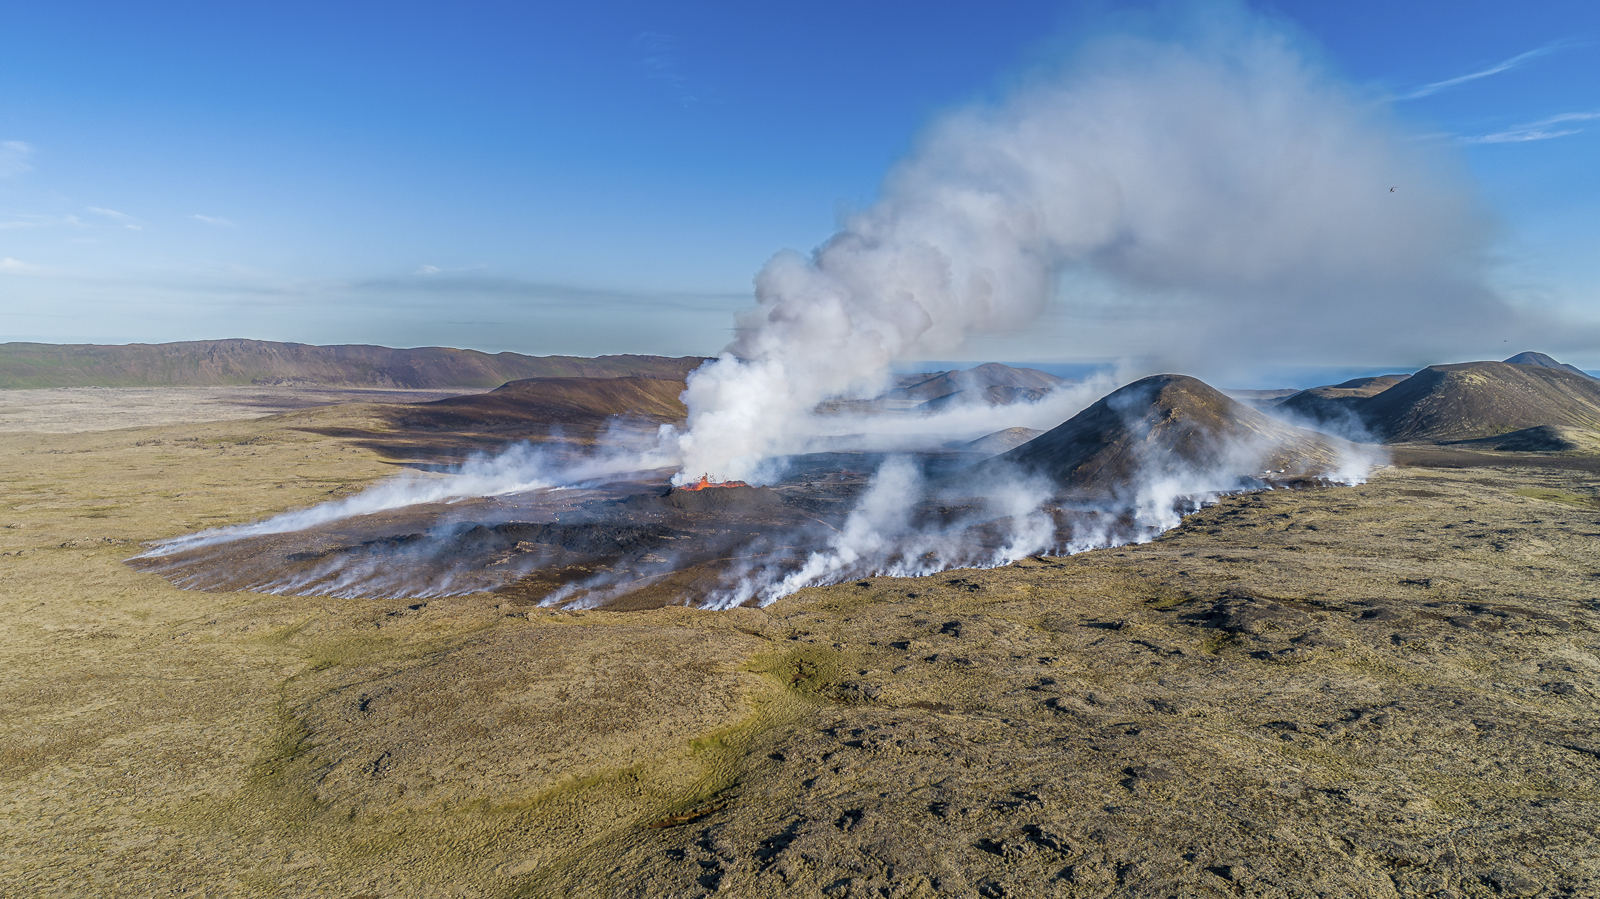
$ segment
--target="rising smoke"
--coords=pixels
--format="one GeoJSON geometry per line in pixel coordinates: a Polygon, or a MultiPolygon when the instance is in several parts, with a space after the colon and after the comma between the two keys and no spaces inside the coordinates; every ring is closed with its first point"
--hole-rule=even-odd
{"type": "Polygon", "coordinates": [[[756,278],[757,307],[740,316],[737,341],[689,380],[689,430],[680,438],[685,474],[760,481],[772,473],[762,464],[812,429],[811,412],[825,398],[880,390],[893,360],[947,354],[972,335],[1011,331],[1035,320],[1061,289],[1069,305],[1138,309],[1141,338],[1116,348],[1065,345],[1095,357],[1121,350],[1154,366],[1194,371],[1229,367],[1226,358],[1271,360],[1349,352],[1355,346],[1399,351],[1403,359],[1469,328],[1509,328],[1510,311],[1480,283],[1479,270],[1491,226],[1450,163],[1396,127],[1380,104],[1365,100],[1306,57],[1285,27],[1215,4],[1183,40],[1113,34],[1085,45],[1070,61],[1021,85],[1000,103],[963,108],[940,119],[887,178],[880,197],[809,257],[787,250],[774,257],[756,278]]]}
{"type": "MultiPolygon", "coordinates": [[[[627,471],[672,466],[679,485],[702,476],[769,485],[783,476],[788,455],[846,446],[881,451],[921,451],[1009,426],[1053,427],[1116,385],[1107,378],[1056,391],[1038,403],[1007,407],[955,406],[930,416],[818,410],[827,401],[876,397],[889,385],[892,362],[949,355],[971,337],[1015,332],[1038,319],[1057,297],[1104,318],[1108,308],[1138,325],[1133,343],[1086,355],[1122,353],[1143,359],[1117,373],[1123,381],[1162,361],[1215,369],[1218,356],[1269,360],[1328,347],[1419,345],[1451,337],[1449,322],[1510,327],[1511,314],[1478,278],[1491,226],[1450,165],[1397,127],[1385,113],[1310,60],[1287,29],[1227,6],[1209,18],[1180,39],[1118,34],[1088,42],[1067,62],[1038,74],[995,103],[960,108],[937,121],[885,181],[880,198],[809,256],[785,250],[756,276],[756,306],[738,317],[738,339],[688,380],[686,428],[664,431],[656,446],[555,466],[531,451],[475,463],[452,478],[385,485],[353,499],[235,529],[198,534],[151,550],[156,556],[445,497],[568,487],[627,471]],[[1445,324],[1430,319],[1445,302],[1454,310],[1445,324]]],[[[954,487],[906,459],[886,461],[841,527],[806,534],[810,550],[751,545],[706,602],[712,608],[771,601],[803,587],[876,574],[919,575],[958,566],[998,566],[1039,552],[1064,552],[1151,538],[1200,503],[1253,484],[1239,475],[1259,471],[1263,448],[1236,441],[1221,444],[1212,462],[1179,468],[1152,463],[1111,501],[1064,509],[1046,478],[994,469],[954,487]],[[959,493],[965,512],[953,518],[934,512],[959,493]]],[[[624,590],[621,577],[603,571],[546,599],[590,606],[624,590]]],[[[1334,479],[1358,481],[1374,459],[1351,451],[1334,479]]],[[[317,583],[352,584],[331,560],[317,583]]]]}

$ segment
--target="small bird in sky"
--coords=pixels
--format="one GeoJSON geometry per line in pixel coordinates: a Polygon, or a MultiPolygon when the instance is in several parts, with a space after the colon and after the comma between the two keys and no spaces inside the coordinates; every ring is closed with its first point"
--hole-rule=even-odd
{"type": "Polygon", "coordinates": [[[1392,187],[1388,190],[1391,192],[1396,192],[1397,188],[1396,187],[1392,187]]]}

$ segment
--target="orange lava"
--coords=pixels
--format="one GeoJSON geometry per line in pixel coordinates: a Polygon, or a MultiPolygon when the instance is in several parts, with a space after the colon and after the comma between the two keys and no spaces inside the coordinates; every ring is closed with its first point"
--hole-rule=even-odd
{"type": "Polygon", "coordinates": [[[711,481],[708,474],[703,474],[700,480],[693,484],[680,487],[677,489],[692,491],[697,491],[709,488],[730,487],[745,487],[750,485],[742,481],[733,480],[721,482],[715,482],[711,481]]]}

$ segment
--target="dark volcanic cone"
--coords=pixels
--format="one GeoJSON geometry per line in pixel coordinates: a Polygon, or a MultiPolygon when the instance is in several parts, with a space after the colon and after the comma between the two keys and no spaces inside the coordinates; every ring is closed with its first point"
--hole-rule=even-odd
{"type": "Polygon", "coordinates": [[[1349,443],[1282,423],[1233,400],[1193,377],[1157,374],[1117,390],[1058,427],[983,465],[1011,464],[1049,477],[1065,489],[1112,496],[1140,483],[1163,477],[1201,475],[1212,481],[1261,477],[1269,472],[1288,478],[1321,475],[1338,470],[1349,443]]]}
{"type": "Polygon", "coordinates": [[[1566,426],[1589,431],[1600,429],[1600,381],[1557,368],[1495,362],[1475,362],[1429,366],[1400,384],[1361,402],[1357,409],[1369,428],[1385,442],[1409,442],[1461,440],[1493,436],[1542,425],[1566,426]]]}
{"type": "Polygon", "coordinates": [[[1588,378],[1594,379],[1591,375],[1572,365],[1560,362],[1545,354],[1536,352],[1522,352],[1502,361],[1506,363],[1559,369],[1588,378]]]}

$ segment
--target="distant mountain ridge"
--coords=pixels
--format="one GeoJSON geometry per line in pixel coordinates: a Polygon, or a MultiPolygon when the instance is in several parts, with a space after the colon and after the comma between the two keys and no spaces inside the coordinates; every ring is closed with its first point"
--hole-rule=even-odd
{"type": "Polygon", "coordinates": [[[152,344],[108,345],[62,345],[31,343],[0,343],[0,389],[75,387],[241,386],[251,385],[410,388],[496,387],[516,379],[565,377],[637,377],[681,380],[705,358],[615,355],[590,358],[566,356],[537,357],[508,352],[494,354],[445,347],[395,348],[367,345],[315,345],[239,339],[152,344]]]}

